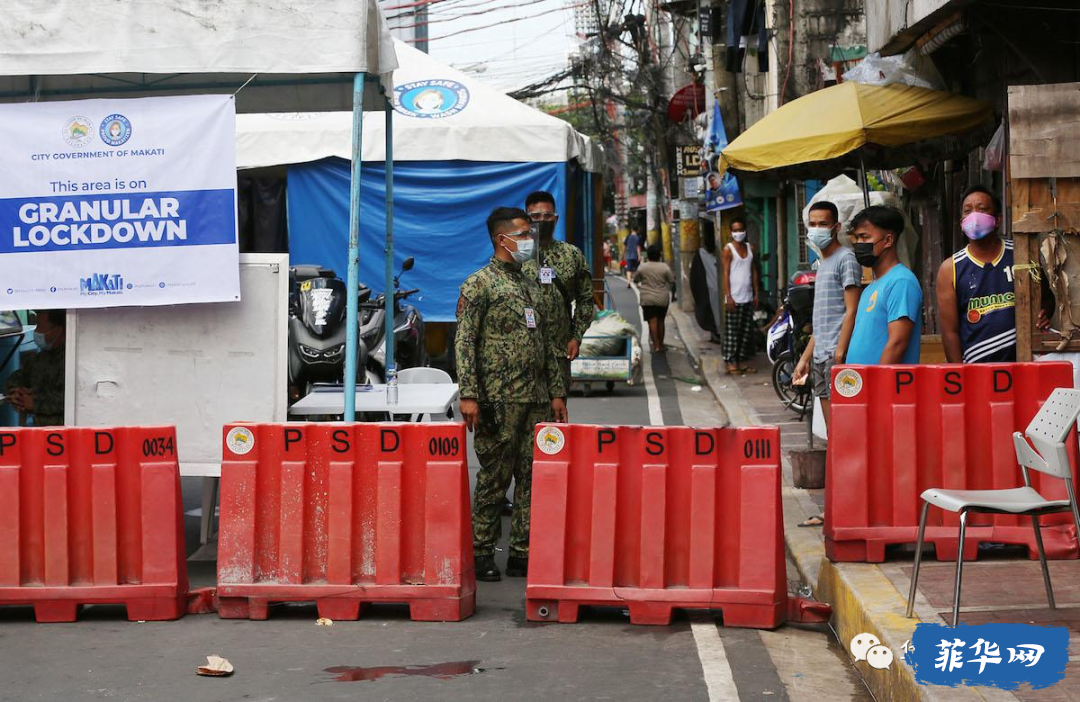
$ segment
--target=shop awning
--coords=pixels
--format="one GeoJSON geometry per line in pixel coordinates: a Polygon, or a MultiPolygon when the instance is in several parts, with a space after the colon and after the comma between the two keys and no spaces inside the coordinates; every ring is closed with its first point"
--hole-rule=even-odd
{"type": "Polygon", "coordinates": [[[720,169],[782,177],[821,177],[825,171],[857,166],[861,155],[867,167],[884,168],[912,165],[919,157],[943,158],[965,152],[975,145],[961,137],[984,137],[983,127],[992,127],[993,107],[988,103],[950,93],[897,84],[876,86],[846,82],[808,94],[785,105],[761,119],[728,145],[721,154],[720,169]]]}

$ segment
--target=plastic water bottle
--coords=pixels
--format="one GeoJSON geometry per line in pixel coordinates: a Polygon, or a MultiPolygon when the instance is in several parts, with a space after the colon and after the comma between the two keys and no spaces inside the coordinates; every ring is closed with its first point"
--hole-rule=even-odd
{"type": "Polygon", "coordinates": [[[394,405],[398,404],[398,386],[396,369],[392,367],[387,370],[387,382],[386,386],[387,402],[388,405],[394,405]]]}

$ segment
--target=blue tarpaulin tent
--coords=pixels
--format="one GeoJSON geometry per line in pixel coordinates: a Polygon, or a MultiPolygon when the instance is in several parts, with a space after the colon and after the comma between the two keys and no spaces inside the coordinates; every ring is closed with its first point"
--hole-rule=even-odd
{"type": "MultiPolygon", "coordinates": [[[[417,267],[405,276],[402,284],[422,290],[417,305],[427,321],[453,321],[459,285],[490,258],[493,249],[485,227],[485,218],[495,206],[523,206],[526,194],[537,189],[554,193],[562,216],[555,236],[569,238],[591,254],[591,228],[584,213],[593,205],[586,199],[603,158],[598,149],[566,122],[529,107],[399,42],[395,43],[400,66],[395,73],[396,112],[394,122],[394,268],[411,255],[417,267]]],[[[349,180],[348,119],[344,112],[318,115],[240,115],[237,125],[238,167],[246,168],[288,164],[288,216],[290,260],[295,263],[316,263],[343,272],[348,231],[349,180]]],[[[361,201],[360,280],[377,292],[383,291],[385,196],[383,153],[384,118],[376,112],[364,117],[361,201]]]]}

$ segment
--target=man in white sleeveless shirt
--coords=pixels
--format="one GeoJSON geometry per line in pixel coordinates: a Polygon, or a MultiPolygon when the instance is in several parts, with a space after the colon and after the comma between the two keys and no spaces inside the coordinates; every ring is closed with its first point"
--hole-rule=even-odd
{"type": "Polygon", "coordinates": [[[754,250],[746,240],[746,222],[740,218],[734,218],[731,224],[732,242],[725,246],[722,253],[722,261],[724,274],[725,312],[725,323],[723,351],[727,374],[744,374],[757,372],[752,368],[747,367],[746,362],[751,356],[751,337],[754,309],[758,306],[760,285],[758,272],[753,264],[754,250]]]}

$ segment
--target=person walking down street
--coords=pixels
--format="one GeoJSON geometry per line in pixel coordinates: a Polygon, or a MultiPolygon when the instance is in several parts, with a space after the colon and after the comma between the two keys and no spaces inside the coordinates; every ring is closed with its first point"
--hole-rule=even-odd
{"type": "Polygon", "coordinates": [[[33,426],[60,426],[64,425],[66,315],[64,310],[38,310],[34,339],[40,351],[22,356],[20,369],[13,372],[5,384],[5,394],[10,404],[31,419],[33,426]]]}
{"type": "Polygon", "coordinates": [[[490,214],[486,224],[495,252],[488,265],[468,277],[461,287],[457,308],[457,329],[455,341],[461,414],[469,430],[476,432],[474,446],[480,465],[474,494],[473,523],[476,578],[495,582],[502,578],[493,556],[501,535],[500,507],[512,478],[515,482],[514,505],[511,521],[507,575],[521,578],[527,574],[530,518],[532,449],[535,425],[553,416],[555,422],[567,422],[563,375],[553,346],[548,342],[542,294],[536,281],[522,272],[522,264],[534,256],[534,245],[528,216],[522,209],[499,207],[490,214]]]}
{"type": "Polygon", "coordinates": [[[820,400],[823,414],[827,427],[830,418],[831,372],[833,365],[845,362],[855,322],[861,291],[862,269],[853,252],[838,241],[839,228],[838,211],[834,203],[820,201],[813,204],[808,213],[807,245],[819,253],[820,262],[814,286],[814,302],[812,322],[813,335],[794,372],[794,381],[803,382],[812,371],[813,392],[820,400]]]}
{"type": "Polygon", "coordinates": [[[544,302],[544,316],[548,339],[561,364],[566,390],[570,385],[570,364],[579,355],[581,341],[592,322],[595,308],[592,290],[592,278],[584,255],[580,249],[571,243],[556,240],[554,236],[558,218],[554,197],[548,192],[538,191],[526,196],[526,209],[530,219],[538,227],[539,257],[526,262],[523,267],[525,274],[537,282],[544,302]]]}
{"type": "Polygon", "coordinates": [[[637,269],[640,263],[640,253],[643,243],[643,239],[640,234],[637,225],[631,232],[624,241],[624,251],[623,258],[626,264],[625,269],[628,289],[631,285],[632,275],[637,269]]]}
{"type": "Polygon", "coordinates": [[[675,299],[675,282],[673,274],[669,266],[663,262],[662,249],[661,244],[652,244],[647,249],[648,261],[640,265],[633,278],[633,282],[638,286],[643,318],[648,325],[650,338],[650,349],[656,353],[663,353],[666,349],[664,344],[665,332],[665,322],[670,301],[675,299]]]}
{"type": "Polygon", "coordinates": [[[757,269],[754,265],[754,249],[747,241],[746,222],[737,217],[731,224],[732,242],[725,246],[722,253],[725,301],[725,323],[723,351],[727,374],[749,374],[757,371],[746,366],[746,361],[751,357],[753,313],[759,302],[760,279],[757,269]]]}
{"type": "Polygon", "coordinates": [[[884,206],[869,206],[853,218],[855,256],[860,265],[872,268],[875,280],[861,294],[853,333],[846,360],[850,364],[863,365],[914,364],[919,362],[922,321],[922,291],[916,276],[900,262],[896,246],[905,226],[903,216],[897,209],[884,206]]]}
{"type": "MultiPolygon", "coordinates": [[[[942,263],[937,275],[936,288],[940,312],[940,327],[946,358],[949,363],[1016,362],[1016,338],[1013,243],[1000,237],[1001,212],[999,199],[983,186],[977,185],[968,189],[962,197],[961,228],[969,240],[969,244],[942,263]]],[[[1054,296],[1046,284],[1042,295],[1043,307],[1035,324],[1046,331],[1054,308],[1054,296]]]]}

